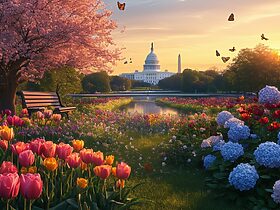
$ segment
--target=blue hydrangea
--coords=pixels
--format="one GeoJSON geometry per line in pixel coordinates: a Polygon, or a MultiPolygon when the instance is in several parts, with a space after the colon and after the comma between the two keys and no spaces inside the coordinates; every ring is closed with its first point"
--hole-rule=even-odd
{"type": "Polygon", "coordinates": [[[210,154],[204,157],[204,165],[205,169],[208,169],[213,163],[216,159],[217,158],[213,155],[210,154]]]}
{"type": "Polygon", "coordinates": [[[221,147],[221,154],[224,160],[227,161],[234,161],[244,154],[244,151],[242,145],[238,143],[228,142],[221,147]]]}
{"type": "Polygon", "coordinates": [[[266,87],[260,90],[258,94],[259,96],[259,103],[278,104],[276,103],[279,103],[280,101],[280,93],[278,89],[276,88],[278,87],[272,86],[266,86],[266,87]]]}
{"type": "Polygon", "coordinates": [[[280,180],[276,181],[273,187],[273,194],[270,196],[273,198],[274,202],[279,203],[280,203],[280,180]]]}
{"type": "Polygon", "coordinates": [[[250,128],[248,126],[244,125],[237,125],[230,127],[230,128],[228,132],[228,136],[229,140],[233,142],[237,142],[242,139],[248,139],[250,136],[250,128]]]}
{"type": "Polygon", "coordinates": [[[259,176],[254,166],[249,165],[251,164],[246,163],[242,163],[238,165],[237,165],[230,174],[229,177],[229,183],[236,189],[242,191],[253,189],[255,187],[256,183],[259,178],[259,176]]]}
{"type": "Polygon", "coordinates": [[[259,164],[269,168],[276,168],[280,167],[280,145],[277,144],[273,142],[264,142],[266,143],[261,143],[258,147],[254,152],[254,155],[256,160],[259,164]]]}
{"type": "Polygon", "coordinates": [[[234,117],[232,118],[231,118],[225,122],[224,127],[224,128],[228,128],[238,125],[244,125],[244,121],[238,119],[234,117]]]}
{"type": "Polygon", "coordinates": [[[220,151],[222,147],[225,143],[225,141],[223,140],[221,140],[213,146],[213,151],[220,151]]]}
{"type": "Polygon", "coordinates": [[[221,111],[223,112],[218,113],[216,120],[216,122],[219,124],[217,125],[224,126],[225,122],[231,118],[235,117],[229,112],[227,111],[221,111]]]}

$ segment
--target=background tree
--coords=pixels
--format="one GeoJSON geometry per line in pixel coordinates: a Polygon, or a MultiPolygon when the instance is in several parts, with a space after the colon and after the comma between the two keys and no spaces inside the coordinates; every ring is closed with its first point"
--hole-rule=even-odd
{"type": "Polygon", "coordinates": [[[129,79],[117,76],[112,76],[110,79],[110,86],[112,91],[122,91],[129,90],[131,87],[131,80],[129,80],[129,79]]]}
{"type": "Polygon", "coordinates": [[[182,89],[181,84],[182,78],[182,74],[176,74],[169,77],[165,78],[159,81],[158,85],[161,89],[174,90],[180,90],[182,89]]]}
{"type": "Polygon", "coordinates": [[[0,110],[8,108],[14,112],[15,108],[15,94],[18,86],[22,81],[33,80],[42,77],[45,70],[56,68],[67,65],[72,66],[86,73],[101,69],[109,71],[111,66],[119,57],[119,50],[112,47],[113,43],[111,36],[111,31],[116,28],[116,24],[110,19],[111,11],[105,10],[101,0],[78,0],[56,1],[34,0],[22,0],[16,1],[10,0],[0,1],[0,97],[0,110]]]}
{"type": "Polygon", "coordinates": [[[98,72],[87,75],[82,79],[82,85],[84,92],[88,93],[103,92],[109,92],[110,90],[110,78],[107,73],[103,71],[104,72],[98,72]]]}

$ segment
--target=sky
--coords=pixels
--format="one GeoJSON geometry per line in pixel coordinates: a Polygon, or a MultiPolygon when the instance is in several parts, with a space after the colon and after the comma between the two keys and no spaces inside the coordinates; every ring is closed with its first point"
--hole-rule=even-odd
{"type": "Polygon", "coordinates": [[[204,70],[216,68],[220,70],[225,69],[231,60],[225,65],[220,58],[216,57],[215,53],[216,49],[224,56],[235,57],[240,49],[247,48],[254,48],[257,44],[262,43],[274,49],[280,49],[280,0],[120,0],[121,3],[126,2],[125,12],[118,9],[116,0],[104,0],[106,7],[113,12],[112,18],[118,23],[118,28],[112,34],[117,47],[124,48],[122,55],[125,60],[119,62],[113,68],[113,74],[118,74],[138,70],[142,71],[144,62],[147,55],[150,51],[151,42],[154,42],[155,52],[159,59],[162,70],[177,71],[178,54],[181,53],[182,63],[182,69],[190,68],[197,70],[204,70]],[[235,21],[231,22],[227,20],[231,13],[235,13],[235,21]],[[263,32],[269,39],[268,41],[262,41],[260,36],[263,32]],[[131,57],[133,64],[122,64],[131,57]],[[233,53],[229,51],[234,45],[237,50],[233,53]]]}

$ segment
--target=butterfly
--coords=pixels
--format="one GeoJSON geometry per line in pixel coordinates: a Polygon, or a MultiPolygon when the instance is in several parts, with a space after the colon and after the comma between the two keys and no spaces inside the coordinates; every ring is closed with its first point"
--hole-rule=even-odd
{"type": "Polygon", "coordinates": [[[267,40],[265,41],[270,40],[264,36],[264,34],[261,35],[261,40],[267,40]]]}
{"type": "Polygon", "coordinates": [[[232,52],[233,52],[237,49],[234,47],[231,49],[228,50],[232,52]]]}
{"type": "Polygon", "coordinates": [[[132,59],[130,57],[130,63],[132,63],[132,59]]]}
{"type": "Polygon", "coordinates": [[[221,58],[224,63],[225,63],[231,58],[229,57],[223,57],[221,58]]]}
{"type": "Polygon", "coordinates": [[[234,14],[232,12],[228,19],[228,21],[234,21],[234,14]]]}
{"type": "Polygon", "coordinates": [[[119,10],[125,10],[125,3],[123,3],[117,2],[117,7],[118,5],[119,10]]]}
{"type": "Polygon", "coordinates": [[[125,60],[124,64],[128,64],[127,60],[126,62],[125,60]]]}
{"type": "Polygon", "coordinates": [[[217,51],[219,50],[216,50],[216,56],[219,57],[220,55],[221,54],[217,51]]]}

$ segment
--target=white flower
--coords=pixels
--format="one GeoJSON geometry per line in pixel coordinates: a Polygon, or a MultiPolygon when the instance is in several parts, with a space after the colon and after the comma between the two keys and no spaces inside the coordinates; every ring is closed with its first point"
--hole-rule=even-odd
{"type": "Polygon", "coordinates": [[[173,138],[171,139],[176,140],[176,136],[175,135],[171,137],[173,138]]]}
{"type": "Polygon", "coordinates": [[[162,162],[162,167],[166,166],[166,163],[164,162],[162,162]]]}
{"type": "Polygon", "coordinates": [[[187,161],[189,164],[191,161],[190,157],[187,161]]]}
{"type": "Polygon", "coordinates": [[[184,149],[187,149],[187,146],[185,145],[184,144],[182,148],[184,149]]]}

